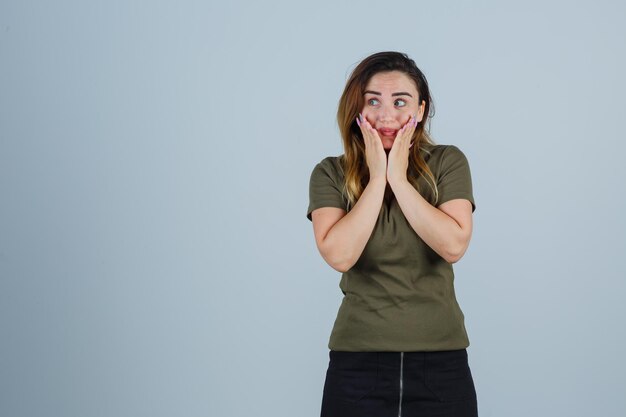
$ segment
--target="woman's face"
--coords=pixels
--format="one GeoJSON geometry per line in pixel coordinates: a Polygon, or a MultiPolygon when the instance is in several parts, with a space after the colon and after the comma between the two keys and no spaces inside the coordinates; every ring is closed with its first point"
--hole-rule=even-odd
{"type": "Polygon", "coordinates": [[[379,72],[371,77],[365,89],[364,97],[365,101],[362,114],[378,132],[385,150],[390,150],[398,131],[410,120],[411,116],[416,115],[418,123],[422,120],[425,107],[424,101],[420,104],[417,89],[412,79],[402,72],[398,71],[379,72]]]}

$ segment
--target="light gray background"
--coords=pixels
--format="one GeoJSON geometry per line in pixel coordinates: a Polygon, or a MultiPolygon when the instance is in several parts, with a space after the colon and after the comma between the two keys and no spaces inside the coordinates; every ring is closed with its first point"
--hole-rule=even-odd
{"type": "Polygon", "coordinates": [[[622,416],[626,413],[624,344],[625,288],[622,264],[625,247],[624,147],[626,6],[620,1],[428,2],[154,2],[1,1],[0,8],[0,416],[318,416],[328,356],[327,342],[340,301],[339,274],[326,265],[315,247],[311,223],[305,218],[310,171],[323,157],[343,153],[334,114],[347,76],[359,60],[378,50],[406,51],[427,75],[437,111],[430,129],[437,143],[458,145],[470,160],[477,208],[472,242],[464,258],[455,265],[457,297],[465,314],[471,345],[468,349],[482,417],[575,416],[622,416]]]}

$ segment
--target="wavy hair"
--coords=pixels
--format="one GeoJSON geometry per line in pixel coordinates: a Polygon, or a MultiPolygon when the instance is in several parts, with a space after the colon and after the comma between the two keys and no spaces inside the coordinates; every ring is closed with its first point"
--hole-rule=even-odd
{"type": "Polygon", "coordinates": [[[418,191],[421,191],[417,180],[422,176],[433,191],[436,202],[438,198],[438,192],[435,179],[432,172],[426,163],[423,154],[431,152],[426,148],[435,144],[424,124],[434,116],[434,108],[427,81],[424,75],[412,59],[405,54],[399,52],[389,51],[376,53],[367,57],[357,65],[350,75],[338,104],[337,119],[344,149],[344,153],[341,162],[344,173],[344,192],[348,200],[348,208],[354,205],[361,195],[369,180],[369,170],[366,163],[364,138],[356,120],[364,105],[364,91],[371,77],[380,72],[400,71],[413,80],[419,94],[419,102],[425,101],[424,116],[417,126],[412,139],[413,145],[409,150],[409,164],[407,178],[418,191]]]}

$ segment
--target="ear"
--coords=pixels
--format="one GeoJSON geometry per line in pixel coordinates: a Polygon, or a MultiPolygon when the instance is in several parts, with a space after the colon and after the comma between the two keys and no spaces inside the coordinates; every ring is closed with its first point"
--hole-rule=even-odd
{"type": "Polygon", "coordinates": [[[425,109],[426,104],[425,100],[422,100],[422,104],[420,104],[418,111],[418,123],[422,121],[425,109]]]}

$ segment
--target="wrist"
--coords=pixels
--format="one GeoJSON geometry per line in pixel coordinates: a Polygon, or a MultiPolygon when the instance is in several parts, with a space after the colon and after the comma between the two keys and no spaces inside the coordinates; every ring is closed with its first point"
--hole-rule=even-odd
{"type": "Polygon", "coordinates": [[[377,186],[382,186],[386,185],[387,181],[387,180],[386,176],[377,176],[375,177],[371,177],[369,180],[368,184],[379,185],[377,186]]]}
{"type": "Polygon", "coordinates": [[[397,186],[408,182],[408,180],[406,176],[402,176],[404,177],[389,177],[388,180],[389,183],[392,188],[396,187],[397,186]]]}

